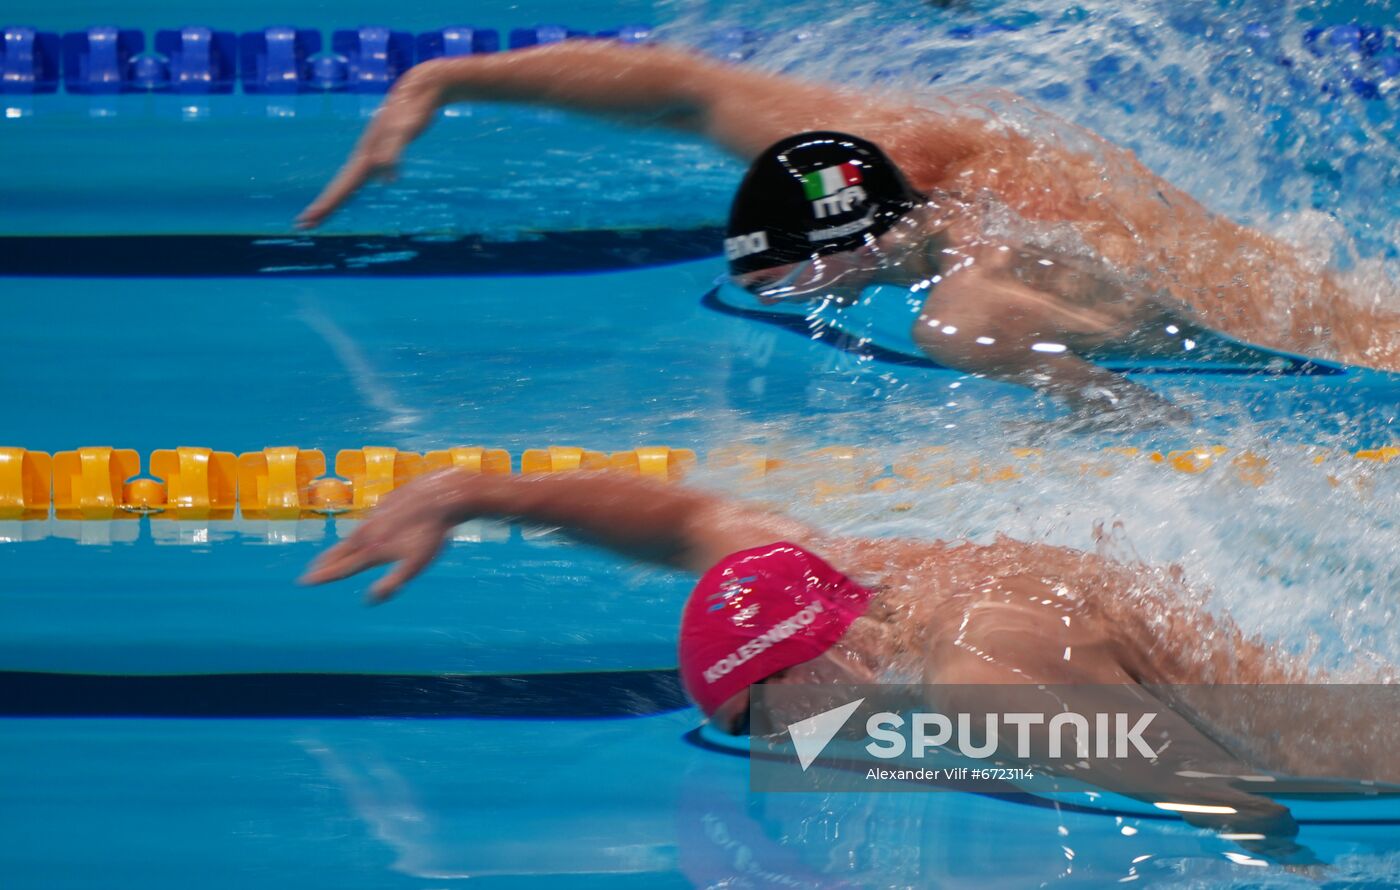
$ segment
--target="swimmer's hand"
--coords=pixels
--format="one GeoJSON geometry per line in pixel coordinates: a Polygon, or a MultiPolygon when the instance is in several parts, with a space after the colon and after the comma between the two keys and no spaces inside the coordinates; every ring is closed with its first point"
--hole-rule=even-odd
{"type": "Polygon", "coordinates": [[[378,109],[343,167],[312,203],[299,214],[295,222],[299,229],[311,229],[318,226],[367,182],[373,179],[389,182],[395,178],[399,160],[406,146],[429,126],[442,102],[442,91],[432,62],[413,67],[398,80],[378,109]]]}
{"type": "Polygon", "coordinates": [[[1300,867],[1312,867],[1325,864],[1314,851],[1296,841],[1300,828],[1288,808],[1266,798],[1249,796],[1244,804],[1236,803],[1238,813],[1227,816],[1207,816],[1184,814],[1183,819],[1189,824],[1218,831],[1223,838],[1231,840],[1247,851],[1281,865],[1300,867]]]}
{"type": "Polygon", "coordinates": [[[1083,397],[1066,399],[1074,411],[1056,426],[1068,432],[1085,434],[1110,432],[1125,433],[1187,425],[1194,423],[1192,415],[1186,410],[1146,388],[1135,384],[1128,384],[1112,392],[1099,388],[1088,391],[1083,397]]]}
{"type": "Polygon", "coordinates": [[[444,496],[441,474],[435,473],[420,478],[386,496],[354,533],[318,557],[298,581],[303,584],[314,585],[343,579],[375,566],[393,564],[393,568],[370,587],[368,602],[377,604],[390,598],[405,584],[423,571],[438,554],[448,533],[458,520],[450,496],[444,496]]]}
{"type": "Polygon", "coordinates": [[[1190,412],[1142,388],[1147,397],[1122,399],[1111,402],[1107,400],[1092,400],[1070,401],[1072,412],[1048,421],[1034,419],[1006,421],[1002,425],[1006,432],[1033,447],[1042,447],[1066,435],[1130,434],[1176,427],[1194,427],[1195,421],[1190,412]]]}

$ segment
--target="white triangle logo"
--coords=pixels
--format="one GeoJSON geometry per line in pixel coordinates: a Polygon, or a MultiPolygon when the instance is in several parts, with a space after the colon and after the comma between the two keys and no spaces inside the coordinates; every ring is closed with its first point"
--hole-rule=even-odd
{"type": "Polygon", "coordinates": [[[802,771],[806,771],[811,764],[815,760],[863,702],[863,698],[789,725],[788,731],[794,745],[802,771]]]}

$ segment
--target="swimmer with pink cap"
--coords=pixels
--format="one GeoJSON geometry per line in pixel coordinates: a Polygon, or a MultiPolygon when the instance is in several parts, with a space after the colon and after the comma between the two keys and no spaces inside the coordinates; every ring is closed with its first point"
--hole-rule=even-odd
{"type": "MultiPolygon", "coordinates": [[[[1231,664],[1232,676],[1249,683],[1287,683],[1299,667],[1258,644],[1242,644],[1242,631],[1220,615],[1201,626],[1189,606],[1170,601],[1175,587],[1160,591],[1160,624],[1174,629],[1169,640],[1135,617],[1155,595],[1154,574],[1139,565],[1121,565],[1080,551],[1001,538],[989,545],[828,537],[795,521],[743,502],[676,485],[613,473],[571,473],[533,477],[472,475],[452,468],[423,476],[387,496],[351,536],[324,553],[303,576],[303,583],[330,582],[385,563],[394,567],[370,587],[371,602],[384,601],[431,563],[455,525],[478,516],[514,519],[547,526],[629,557],[693,571],[702,576],[682,609],[679,642],[679,679],[717,729],[744,731],[750,690],[757,683],[870,685],[892,676],[920,676],[931,697],[976,684],[1071,684],[1123,690],[1137,702],[1153,697],[1152,684],[1205,685],[1219,682],[1219,664],[1231,664]],[[814,548],[878,586],[861,585],[813,552],[814,548]]],[[[1298,829],[1284,806],[1224,783],[1180,785],[1198,755],[1209,756],[1213,775],[1252,775],[1253,766],[1162,702],[1162,719],[1171,722],[1171,745],[1159,749],[1157,787],[1126,785],[1119,771],[1088,768],[1075,778],[1146,801],[1189,800],[1200,810],[1182,810],[1190,823],[1268,838],[1289,839],[1298,829]]],[[[1375,753],[1385,770],[1394,769],[1388,745],[1375,753]]],[[[1298,715],[1280,715],[1292,727],[1298,715]]]]}

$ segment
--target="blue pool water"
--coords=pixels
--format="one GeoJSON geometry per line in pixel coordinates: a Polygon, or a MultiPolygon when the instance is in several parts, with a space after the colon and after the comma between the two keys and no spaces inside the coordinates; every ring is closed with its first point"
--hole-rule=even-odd
{"type": "MultiPolygon", "coordinates": [[[[394,187],[366,195],[327,232],[342,237],[333,269],[298,268],[316,247],[286,225],[346,148],[373,102],[349,95],[270,102],[239,94],[193,103],[152,96],[58,96],[0,102],[22,112],[0,121],[0,250],[56,250],[68,273],[4,277],[0,443],[52,451],[99,443],[148,451],[192,443],[238,452],[287,443],[327,450],[381,443],[419,451],[469,442],[520,450],[559,442],[612,451],[651,443],[713,451],[736,444],[790,457],[824,445],[861,445],[884,465],[936,445],[966,464],[1004,462],[1017,444],[1044,448],[1044,468],[1011,481],[930,490],[813,494],[840,474],[823,466],[757,481],[707,466],[699,482],[776,503],[838,532],[986,538],[996,532],[1089,548],[1093,521],[1123,522],[1118,546],[1154,562],[1180,562],[1211,604],[1322,667],[1400,663],[1395,627],[1400,554],[1395,466],[1354,461],[1347,451],[1396,443],[1395,378],[1364,372],[1317,376],[1144,375],[1141,379],[1192,408],[1201,426],[1194,434],[1075,435],[1053,425],[1055,410],[1016,389],[947,372],[869,361],[700,305],[723,265],[708,253],[739,167],[697,142],[516,109],[476,108],[440,122],[394,187]],[[1086,479],[1077,464],[1107,444],[1169,449],[1215,443],[1268,456],[1273,476],[1256,488],[1223,471],[1187,476],[1141,461],[1086,479]],[[231,236],[205,245],[208,265],[254,263],[240,275],[192,276],[168,235],[231,236]],[[422,257],[465,234],[488,245],[448,273],[422,274],[422,257]],[[539,232],[594,232],[613,259],[598,268],[539,232]]],[[[1243,855],[1236,846],[1127,801],[934,794],[749,794],[746,758],[704,731],[674,685],[675,623],[691,578],[635,566],[528,528],[473,528],[399,601],[366,610],[356,583],[307,590],[292,584],[301,567],[354,522],[0,522],[0,882],[4,887],[305,885],[440,888],[465,879],[491,886],[1094,886],[1121,881],[1196,886],[1308,886],[1307,880],[1243,855]]],[[[1215,133],[1238,151],[1209,170],[1199,110],[1096,100],[1089,69],[1115,46],[1131,70],[1166,68],[1187,45],[1219,61],[1223,39],[1159,9],[1116,16],[1089,4],[1082,36],[1067,36],[1044,4],[940,10],[910,3],[840,10],[814,3],[771,13],[672,4],[498,10],[486,25],[565,18],[592,29],[649,17],[696,44],[708,26],[743,21],[793,37],[753,59],[770,67],[817,72],[857,13],[870,20],[866,43],[837,64],[851,78],[913,83],[917,53],[941,52],[950,81],[1019,87],[1058,112],[1125,142],[1215,208],[1283,230],[1303,218],[1333,251],[1384,278],[1395,203],[1375,200],[1395,151],[1394,107],[1299,92],[1256,106],[1246,90],[1214,86],[1215,133]],[[992,51],[947,30],[994,15],[1030,15],[998,77],[992,51]],[[1335,124],[1286,145],[1279,131],[1322,117],[1335,124]],[[1129,39],[1154,14],[1160,22],[1151,52],[1129,39]],[[1036,62],[1033,42],[1064,51],[1036,62]]],[[[1400,881],[1400,834],[1395,807],[1331,800],[1302,807],[1303,841],[1329,862],[1332,886],[1393,886],[1400,881]]],[[[1382,8],[1253,9],[1226,3],[1203,6],[1203,20],[1265,18],[1292,37],[1320,16],[1345,22],[1382,8]]],[[[283,18],[285,4],[245,4],[207,20],[239,30],[283,18]]],[[[89,24],[93,16],[22,3],[13,16],[57,31],[89,24]]],[[[299,6],[324,26],[382,18],[381,5],[299,6]]],[[[154,3],[130,6],[122,24],[152,28],[181,17],[154,3]]],[[[1281,76],[1269,59],[1242,60],[1245,83],[1273,87],[1281,76]]],[[[413,29],[442,24],[443,14],[408,9],[394,22],[413,29]]]]}

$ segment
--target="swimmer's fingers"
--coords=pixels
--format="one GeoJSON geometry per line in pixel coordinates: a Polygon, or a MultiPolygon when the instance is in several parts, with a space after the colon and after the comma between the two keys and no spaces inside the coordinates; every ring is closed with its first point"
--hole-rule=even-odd
{"type": "Polygon", "coordinates": [[[300,583],[310,585],[328,583],[349,577],[376,566],[395,562],[393,569],[370,587],[369,598],[370,603],[383,602],[391,597],[409,581],[421,573],[435,558],[445,539],[444,531],[436,528],[401,529],[386,534],[386,526],[372,519],[351,537],[322,554],[300,579],[300,583]]]}
{"type": "Polygon", "coordinates": [[[385,175],[379,165],[367,154],[358,149],[312,203],[301,212],[296,219],[297,228],[308,229],[318,226],[374,175],[385,175]]]}
{"type": "Polygon", "coordinates": [[[366,547],[363,542],[353,537],[332,547],[317,558],[299,579],[299,584],[312,585],[327,583],[343,579],[371,567],[391,561],[391,557],[380,557],[375,552],[378,548],[366,547]]]}
{"type": "Polygon", "coordinates": [[[369,598],[371,603],[383,602],[390,598],[405,584],[421,573],[433,561],[441,544],[436,547],[423,547],[403,557],[388,573],[373,584],[370,589],[369,598]]]}
{"type": "Polygon", "coordinates": [[[404,76],[380,107],[344,166],[313,202],[298,215],[295,225],[304,229],[315,228],[372,178],[388,181],[395,179],[400,158],[407,145],[429,126],[437,109],[437,93],[424,83],[423,78],[404,76]]]}
{"type": "Polygon", "coordinates": [[[398,115],[386,103],[377,113],[342,168],[311,204],[298,215],[296,223],[299,228],[312,228],[318,225],[343,204],[370,179],[392,180],[401,154],[411,136],[397,119],[398,115]]]}

